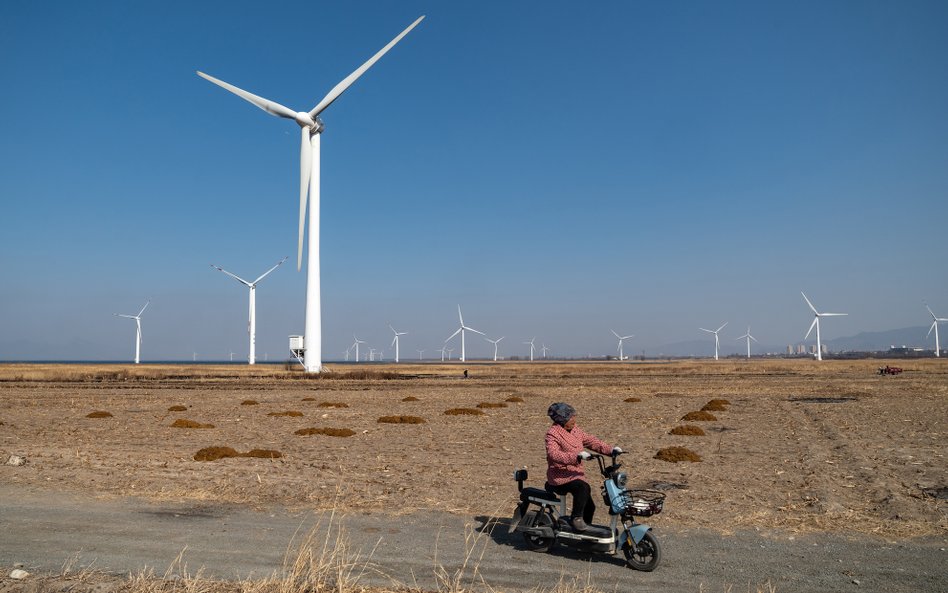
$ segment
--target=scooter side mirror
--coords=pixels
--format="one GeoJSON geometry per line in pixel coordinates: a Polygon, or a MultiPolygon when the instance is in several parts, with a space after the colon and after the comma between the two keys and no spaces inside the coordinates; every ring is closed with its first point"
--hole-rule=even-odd
{"type": "Polygon", "coordinates": [[[521,491],[523,490],[523,483],[527,480],[528,476],[528,472],[526,468],[522,468],[514,471],[514,479],[518,484],[518,490],[521,491]]]}

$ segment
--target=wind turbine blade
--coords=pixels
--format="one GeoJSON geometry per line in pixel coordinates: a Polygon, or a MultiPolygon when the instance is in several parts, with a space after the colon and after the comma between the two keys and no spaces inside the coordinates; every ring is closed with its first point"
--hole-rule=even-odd
{"type": "Polygon", "coordinates": [[[818,314],[818,312],[813,305],[809,300],[805,294],[801,290],[801,294],[813,312],[818,314]]]}
{"type": "Polygon", "coordinates": [[[714,331],[703,328],[698,328],[701,330],[710,333],[714,334],[715,333],[714,331]]]}
{"type": "Polygon", "coordinates": [[[621,339],[626,340],[624,339],[629,339],[634,338],[634,335],[630,335],[626,336],[622,336],[621,339]]]}
{"type": "Polygon", "coordinates": [[[937,319],[937,318],[933,312],[927,304],[926,303],[926,308],[932,317],[933,319],[937,319]]]}
{"type": "Polygon", "coordinates": [[[482,332],[478,330],[469,327],[465,327],[463,328],[467,330],[482,335],[487,335],[482,332]]]}
{"type": "Polygon", "coordinates": [[[112,314],[115,316],[132,319],[135,319],[136,317],[131,315],[121,314],[112,314]]]}
{"type": "Polygon", "coordinates": [[[201,77],[235,94],[274,116],[296,120],[296,112],[280,104],[261,97],[199,71],[195,72],[201,77]]]}
{"type": "Polygon", "coordinates": [[[934,329],[935,329],[938,322],[937,319],[932,323],[932,324],[927,334],[926,333],[926,337],[929,337],[934,329]]]}
{"type": "Polygon", "coordinates": [[[397,334],[393,339],[391,343],[390,348],[395,346],[395,344],[397,340],[397,334]]]}
{"type": "Polygon", "coordinates": [[[258,283],[273,271],[284,263],[289,257],[285,257],[259,277],[251,284],[255,284],[254,285],[258,283]]]}
{"type": "Polygon", "coordinates": [[[755,342],[757,342],[759,343],[757,339],[751,335],[748,334],[748,337],[755,342]]]}
{"type": "Polygon", "coordinates": [[[498,342],[504,339],[503,335],[501,338],[497,339],[497,343],[498,342]]]}
{"type": "Polygon", "coordinates": [[[312,147],[310,137],[310,127],[301,127],[301,134],[300,165],[301,174],[300,181],[300,201],[299,224],[298,249],[298,273],[301,269],[307,203],[308,193],[311,174],[312,160],[312,147]]]}
{"type": "Polygon", "coordinates": [[[821,313],[818,315],[822,317],[825,316],[846,316],[849,314],[843,313],[821,313]]]}
{"type": "Polygon", "coordinates": [[[622,339],[614,330],[610,330],[614,335],[616,338],[621,339],[622,339]]]}
{"type": "Polygon", "coordinates": [[[718,328],[714,333],[720,332],[728,323],[729,322],[726,322],[718,328]]]}
{"type": "Polygon", "coordinates": [[[815,317],[809,329],[804,338],[805,341],[809,336],[813,329],[816,325],[818,322],[819,317],[815,317]]]}
{"type": "Polygon", "coordinates": [[[464,326],[463,319],[461,312],[460,306],[458,304],[458,311],[460,324],[462,327],[464,326]]]}
{"type": "Polygon", "coordinates": [[[315,118],[330,105],[386,53],[416,26],[426,17],[422,15],[390,42],[361,66],[340,82],[309,112],[311,118],[315,118]]]}
{"type": "Polygon", "coordinates": [[[449,341],[459,334],[462,330],[462,328],[460,328],[457,330],[450,336],[444,341],[447,342],[449,341]]]}
{"type": "Polygon", "coordinates": [[[239,282],[249,287],[251,284],[245,280],[235,275],[214,264],[209,264],[214,268],[223,273],[233,278],[239,282]]]}

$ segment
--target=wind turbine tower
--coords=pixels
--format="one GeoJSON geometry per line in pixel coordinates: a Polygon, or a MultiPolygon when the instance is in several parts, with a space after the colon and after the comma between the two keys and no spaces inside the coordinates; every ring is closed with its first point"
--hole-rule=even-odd
{"type": "Polygon", "coordinates": [[[535,343],[535,337],[530,340],[531,341],[523,342],[523,344],[528,344],[530,347],[530,361],[534,361],[535,343]]]}
{"type": "Polygon", "coordinates": [[[750,344],[751,340],[757,342],[756,338],[753,337],[750,333],[750,327],[749,325],[745,334],[735,339],[739,340],[742,339],[746,339],[747,343],[747,358],[750,359],[751,357],[751,348],[750,344]]]}
{"type": "Polygon", "coordinates": [[[938,322],[948,322],[948,318],[938,318],[926,303],[926,308],[932,317],[933,318],[933,322],[927,335],[929,337],[934,329],[935,335],[935,356],[940,358],[940,347],[938,329],[938,322]]]}
{"type": "Polygon", "coordinates": [[[304,365],[306,372],[317,373],[321,371],[321,311],[319,255],[320,157],[320,138],[325,126],[319,116],[360,77],[408,33],[420,23],[425,16],[421,16],[361,66],[340,82],[309,112],[297,112],[282,105],[246,91],[199,71],[199,76],[235,94],[272,115],[295,121],[301,128],[301,146],[300,207],[298,253],[298,272],[301,268],[304,232],[306,220],[307,196],[310,200],[308,217],[309,227],[307,258],[306,300],[304,328],[304,365]]]}
{"type": "Polygon", "coordinates": [[[255,311],[255,292],[257,284],[286,261],[289,257],[285,257],[252,282],[245,280],[226,270],[211,263],[212,267],[233,278],[249,288],[249,318],[248,322],[249,348],[248,362],[251,366],[255,364],[255,330],[256,326],[255,311]]]}
{"type": "Polygon", "coordinates": [[[150,299],[144,305],[137,315],[117,314],[112,314],[116,316],[125,318],[134,319],[136,323],[136,340],[135,357],[134,364],[140,364],[140,348],[142,340],[141,321],[141,317],[144,311],[150,303],[150,299]]]}
{"type": "Polygon", "coordinates": [[[728,323],[727,321],[716,330],[710,330],[703,328],[698,328],[703,331],[714,334],[715,339],[715,352],[714,359],[719,361],[719,333],[728,323]]]}
{"type": "Polygon", "coordinates": [[[358,362],[360,361],[359,354],[359,345],[366,342],[360,340],[353,334],[354,339],[354,343],[350,348],[355,347],[355,361],[358,362]]]}
{"type": "Polygon", "coordinates": [[[820,320],[822,317],[837,316],[844,316],[848,314],[844,313],[820,313],[817,310],[809,300],[805,294],[801,291],[802,294],[809,307],[813,312],[815,316],[813,321],[804,339],[805,341],[807,339],[815,326],[816,330],[816,338],[817,344],[816,353],[817,360],[822,361],[822,350],[820,330],[820,320]]]}
{"type": "Polygon", "coordinates": [[[395,357],[394,362],[397,363],[399,362],[399,337],[403,335],[407,335],[408,332],[397,332],[390,324],[389,328],[393,331],[394,335],[392,344],[395,348],[395,357]]]}
{"type": "Polygon", "coordinates": [[[469,327],[464,324],[459,304],[458,306],[458,310],[460,326],[450,337],[445,340],[446,343],[460,333],[461,339],[461,351],[460,362],[466,362],[465,343],[465,331],[470,331],[484,336],[485,334],[478,330],[469,327]]]}
{"type": "Polygon", "coordinates": [[[634,335],[622,336],[618,335],[614,330],[610,330],[613,334],[618,340],[618,345],[617,349],[619,353],[619,361],[625,360],[623,352],[623,343],[625,339],[630,339],[634,337],[634,335]]]}

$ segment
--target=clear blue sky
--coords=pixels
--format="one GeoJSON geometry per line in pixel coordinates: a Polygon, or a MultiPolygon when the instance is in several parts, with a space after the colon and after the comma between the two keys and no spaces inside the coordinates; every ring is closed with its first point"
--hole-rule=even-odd
{"type": "MultiPolygon", "coordinates": [[[[730,321],[721,341],[732,345],[747,325],[767,345],[799,342],[811,320],[801,289],[822,309],[850,314],[824,325],[825,338],[927,324],[922,300],[947,317],[948,123],[948,2],[882,2],[856,0],[805,2],[283,2],[278,8],[257,2],[0,2],[0,358],[127,359],[133,354],[134,324],[111,313],[134,313],[151,297],[144,321],[144,360],[246,357],[246,289],[208,266],[213,262],[243,277],[255,277],[288,254],[292,259],[258,287],[258,356],[284,357],[288,334],[302,333],[305,274],[295,272],[299,130],[195,76],[198,69],[298,110],[309,110],[327,91],[422,13],[427,18],[323,114],[322,187],[323,350],[326,360],[341,357],[353,334],[390,352],[390,323],[404,332],[402,357],[430,354],[455,330],[459,302],[470,326],[504,337],[501,355],[524,354],[522,342],[534,336],[560,354],[613,353],[611,330],[636,334],[626,352],[658,352],[663,344],[706,338],[698,329],[730,321]]],[[[470,356],[487,356],[493,347],[479,338],[469,341],[470,356]]]]}

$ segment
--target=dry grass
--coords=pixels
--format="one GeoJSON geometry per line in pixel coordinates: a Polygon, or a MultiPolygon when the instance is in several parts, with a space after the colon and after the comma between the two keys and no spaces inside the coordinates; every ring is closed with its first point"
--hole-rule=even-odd
{"type": "Polygon", "coordinates": [[[722,400],[711,400],[701,408],[701,411],[713,412],[716,411],[728,411],[728,405],[720,402],[722,400]]]}
{"type": "Polygon", "coordinates": [[[484,415],[484,413],[481,409],[473,408],[454,408],[443,411],[445,415],[469,415],[473,416],[484,415]]]}
{"type": "Polygon", "coordinates": [[[303,417],[304,415],[301,411],[290,410],[292,411],[272,412],[268,413],[267,416],[278,417],[303,417]]]}
{"type": "Polygon", "coordinates": [[[684,447],[675,446],[673,447],[663,448],[656,453],[655,458],[663,461],[672,462],[701,462],[702,458],[696,453],[684,447]]]}
{"type": "Polygon", "coordinates": [[[169,426],[177,428],[205,429],[211,429],[216,427],[212,424],[206,423],[201,423],[194,421],[186,419],[177,419],[169,426]]]}
{"type": "Polygon", "coordinates": [[[168,408],[168,412],[173,412],[186,411],[188,407],[181,405],[173,405],[168,408]]]}
{"type": "Polygon", "coordinates": [[[247,399],[242,401],[240,405],[243,406],[248,406],[259,405],[259,401],[251,399],[247,399]]]}
{"type": "Polygon", "coordinates": [[[342,402],[322,402],[317,405],[317,407],[322,408],[347,408],[350,406],[346,403],[342,402]]]}
{"type": "Polygon", "coordinates": [[[694,411],[688,413],[680,419],[686,421],[716,421],[718,418],[709,412],[704,410],[694,411]]]}
{"type": "Polygon", "coordinates": [[[404,398],[400,401],[406,402],[409,402],[420,401],[420,399],[414,396],[408,396],[404,398]]]}
{"type": "Polygon", "coordinates": [[[629,397],[625,399],[624,398],[624,402],[631,403],[641,402],[641,398],[635,397],[629,397]]]}
{"type": "Polygon", "coordinates": [[[87,418],[110,418],[114,415],[107,411],[94,411],[86,415],[87,418]]]}
{"type": "Polygon", "coordinates": [[[308,428],[296,430],[294,434],[302,436],[319,435],[338,437],[349,437],[355,435],[356,432],[347,428],[308,428]]]}
{"type": "Polygon", "coordinates": [[[521,397],[517,396],[513,396],[506,398],[505,401],[511,403],[524,403],[525,400],[521,397]]]}
{"type": "Polygon", "coordinates": [[[508,407],[506,403],[482,402],[478,403],[476,407],[482,409],[504,408],[508,407]]]}
{"type": "Polygon", "coordinates": [[[378,418],[377,423],[401,424],[422,424],[426,422],[424,418],[413,416],[397,415],[399,416],[385,416],[378,418]]]}

